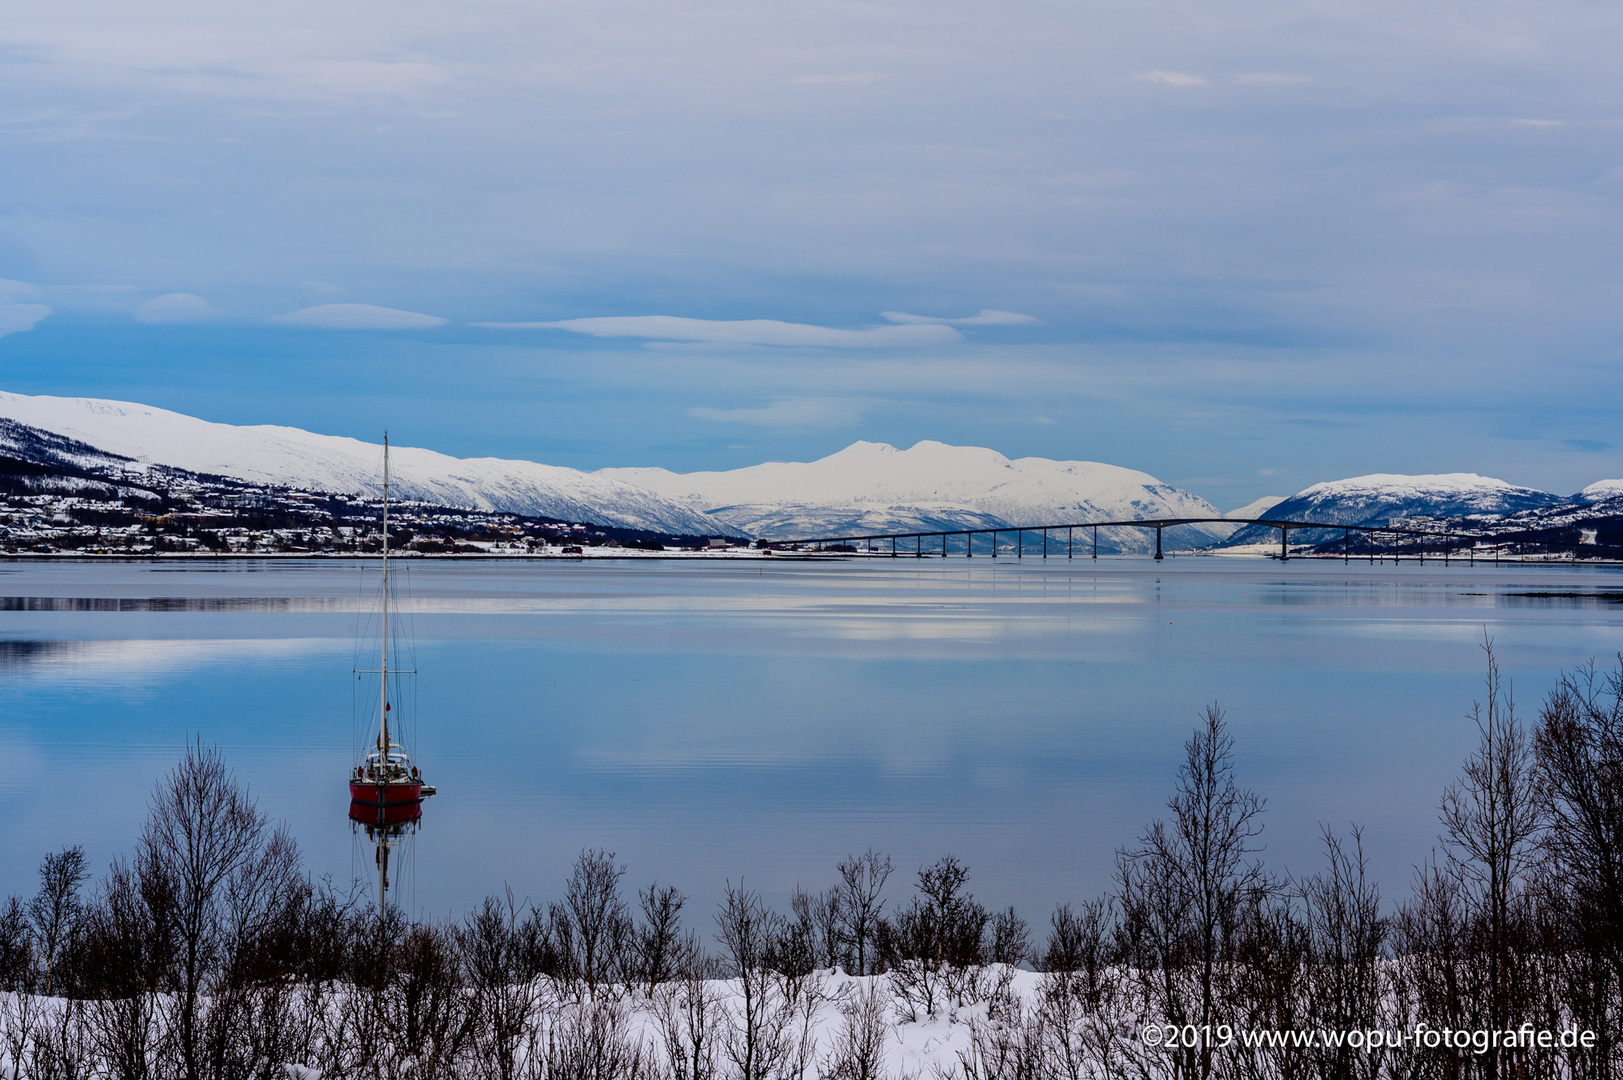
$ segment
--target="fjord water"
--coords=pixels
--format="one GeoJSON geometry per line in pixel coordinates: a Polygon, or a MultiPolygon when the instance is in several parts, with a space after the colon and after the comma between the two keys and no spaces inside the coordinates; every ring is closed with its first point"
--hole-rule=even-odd
{"type": "MultiPolygon", "coordinates": [[[[828,885],[836,859],[871,845],[892,854],[901,875],[949,851],[971,865],[973,892],[990,905],[1016,904],[1036,924],[1058,899],[1082,900],[1108,885],[1114,851],[1162,811],[1187,736],[1208,702],[1220,703],[1233,725],[1239,779],[1269,798],[1264,856],[1275,869],[1313,870],[1320,826],[1362,825],[1371,866],[1389,896],[1404,894],[1412,868],[1435,847],[1437,800],[1476,738],[1466,712],[1482,694],[1484,634],[1491,638],[1526,719],[1563,668],[1623,651],[1623,577],[1615,568],[1353,563],[1222,558],[957,560],[416,562],[409,568],[407,601],[418,673],[413,753],[442,794],[428,803],[396,895],[418,911],[461,911],[509,882],[519,897],[554,899],[576,851],[605,846],[630,865],[629,886],[657,878],[692,894],[699,927],[725,879],[744,879],[782,907],[792,887],[828,885]]],[[[31,891],[33,868],[44,851],[82,842],[97,869],[132,847],[152,786],[192,737],[219,746],[271,816],[287,821],[314,872],[344,882],[368,872],[372,853],[350,834],[344,773],[355,760],[356,645],[377,585],[356,563],[318,561],[99,563],[10,561],[0,570],[0,893],[31,891]]]]}

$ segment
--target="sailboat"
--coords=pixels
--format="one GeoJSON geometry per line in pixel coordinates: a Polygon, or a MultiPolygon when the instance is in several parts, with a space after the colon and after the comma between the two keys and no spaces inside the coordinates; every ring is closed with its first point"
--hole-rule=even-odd
{"type": "Polygon", "coordinates": [[[378,674],[380,690],[377,733],[361,764],[355,765],[349,778],[350,803],[348,819],[364,827],[369,838],[377,845],[378,903],[381,911],[387,899],[389,853],[408,829],[420,820],[422,801],[436,794],[435,786],[424,783],[420,771],[391,732],[390,673],[402,674],[401,668],[390,669],[390,601],[388,527],[390,477],[388,438],[385,434],[383,468],[381,630],[380,667],[374,671],[362,671],[357,674],[378,674]]]}

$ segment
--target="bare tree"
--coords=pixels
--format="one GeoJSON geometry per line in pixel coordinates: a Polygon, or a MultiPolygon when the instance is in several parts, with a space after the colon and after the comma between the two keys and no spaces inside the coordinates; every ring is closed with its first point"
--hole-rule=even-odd
{"type": "Polygon", "coordinates": [[[713,1080],[717,1073],[717,1044],[721,1021],[720,990],[709,978],[709,964],[695,939],[692,950],[685,952],[679,978],[661,985],[655,994],[655,1009],[666,1054],[666,1066],[672,1080],[713,1080]]]}
{"type": "Polygon", "coordinates": [[[791,897],[791,909],[811,948],[814,966],[832,970],[840,966],[842,956],[845,952],[842,925],[844,918],[844,893],[840,885],[836,885],[818,893],[808,893],[797,886],[791,897]]]}
{"type": "Polygon", "coordinates": [[[891,989],[910,1018],[917,1019],[919,1011],[932,1016],[948,1002],[960,1005],[983,997],[979,968],[985,961],[985,932],[991,916],[964,888],[970,872],[956,857],[949,855],[918,871],[916,897],[892,919],[881,920],[876,939],[878,957],[891,974],[891,989]]]}
{"type": "MultiPolygon", "coordinates": [[[[1327,1030],[1351,1030],[1378,1022],[1384,1016],[1386,999],[1383,975],[1383,949],[1389,933],[1389,922],[1381,914],[1380,888],[1368,878],[1361,831],[1355,827],[1350,833],[1350,847],[1327,828],[1322,831],[1327,869],[1299,884],[1309,953],[1306,994],[1309,1023],[1327,1030]]],[[[1318,1074],[1326,1080],[1371,1080],[1380,1071],[1381,1054],[1359,1053],[1344,1046],[1316,1050],[1318,1074]]]]}
{"type": "Polygon", "coordinates": [[[565,1080],[653,1080],[657,1071],[656,1061],[639,1039],[631,1034],[626,1007],[621,1000],[588,1000],[574,1004],[564,1012],[546,1048],[544,1074],[536,1070],[535,1075],[565,1080]]]}
{"type": "Polygon", "coordinates": [[[83,907],[79,896],[80,888],[89,875],[82,846],[70,846],[44,857],[39,868],[40,888],[27,905],[28,921],[38,948],[38,958],[43,970],[43,992],[49,997],[59,989],[60,979],[58,970],[72,938],[80,928],[83,907]]]}
{"type": "Polygon", "coordinates": [[[838,1003],[844,1022],[836,1041],[821,1071],[826,1080],[885,1080],[886,1045],[891,1035],[889,1023],[890,998],[881,981],[876,980],[854,988],[838,1003]]]}
{"type": "Polygon", "coordinates": [[[660,984],[677,977],[684,959],[684,949],[690,940],[681,932],[680,915],[687,898],[672,886],[661,887],[656,880],[647,890],[639,890],[639,902],[642,914],[642,922],[635,934],[636,975],[651,998],[660,984]]]}
{"type": "Polygon", "coordinates": [[[992,963],[1018,967],[1028,962],[1032,956],[1029,925],[1011,906],[992,915],[990,930],[991,936],[988,959],[992,963]]]}
{"type": "MultiPolygon", "coordinates": [[[[1118,852],[1118,875],[1126,936],[1133,946],[1132,965],[1144,981],[1145,1000],[1160,1010],[1165,1022],[1205,1027],[1226,1021],[1219,1011],[1219,970],[1228,933],[1243,903],[1257,891],[1271,888],[1260,863],[1253,860],[1266,800],[1234,782],[1232,741],[1222,711],[1214,704],[1206,710],[1205,722],[1185,744],[1185,760],[1179,771],[1176,792],[1167,804],[1172,822],[1156,821],[1141,835],[1137,848],[1118,852]],[[1185,987],[1185,973],[1192,975],[1192,985],[1185,987]]],[[[1178,1051],[1171,1055],[1181,1080],[1207,1080],[1213,1071],[1210,1045],[1178,1051]]]]}
{"type": "Polygon", "coordinates": [[[790,1014],[774,998],[777,989],[773,971],[769,967],[784,931],[784,919],[764,906],[759,894],[729,881],[715,917],[718,938],[739,988],[731,1007],[722,1007],[728,1021],[721,1040],[721,1049],[733,1066],[737,1080],[765,1080],[773,1074],[788,1051],[786,1035],[790,1014]]]}
{"type": "Polygon", "coordinates": [[[472,999],[473,1051],[478,1075],[496,1080],[516,1080],[524,1062],[523,1048],[530,1044],[542,992],[536,960],[543,952],[538,941],[546,932],[539,914],[527,904],[520,904],[509,887],[504,898],[488,897],[480,909],[467,917],[459,935],[472,999]]]}
{"type": "Polygon", "coordinates": [[[885,901],[881,899],[885,884],[894,870],[889,856],[876,853],[871,847],[861,855],[852,855],[836,865],[836,869],[841,878],[843,896],[842,923],[847,942],[856,950],[856,975],[870,974],[869,960],[871,945],[884,909],[885,901]]]}
{"type": "Polygon", "coordinates": [[[234,872],[257,861],[267,840],[268,821],[225,765],[218,751],[198,743],[189,745],[183,759],[156,787],[138,844],[139,855],[150,872],[168,879],[165,887],[174,899],[176,1012],[174,1042],[181,1074],[188,1080],[197,1080],[206,1075],[199,1007],[208,979],[221,961],[226,942],[226,887],[234,872]]]}
{"type": "Polygon", "coordinates": [[[159,1034],[157,989],[163,973],[154,947],[159,941],[158,917],[142,895],[138,874],[121,860],[115,860],[87,913],[87,954],[96,996],[91,1003],[91,1036],[97,1053],[111,1075],[119,1080],[143,1080],[150,1075],[152,1057],[159,1034]]]}
{"type": "Polygon", "coordinates": [[[34,964],[34,955],[29,924],[27,907],[20,898],[11,895],[0,908],[0,990],[12,991],[21,990],[30,983],[34,964]]]}
{"type": "MultiPolygon", "coordinates": [[[[1441,805],[1444,844],[1452,867],[1471,888],[1469,896],[1483,914],[1488,966],[1488,1026],[1495,1029],[1507,1028],[1525,1000],[1520,942],[1514,928],[1515,911],[1537,852],[1535,842],[1542,823],[1542,801],[1535,780],[1533,747],[1516,715],[1511,687],[1502,678],[1490,639],[1482,644],[1487,660],[1487,702],[1475,704],[1470,715],[1479,735],[1478,747],[1463,764],[1461,777],[1445,791],[1441,805]]],[[[1495,1073],[1499,1054],[1488,1055],[1490,1076],[1495,1073]]]]}
{"type": "Polygon", "coordinates": [[[1591,1061],[1574,1057],[1570,1063],[1574,1076],[1611,1077],[1623,1072],[1623,938],[1623,659],[1620,655],[1617,668],[1601,675],[1592,661],[1564,675],[1543,706],[1534,743],[1548,825],[1542,837],[1546,904],[1562,954],[1562,999],[1587,1029],[1596,1031],[1600,1040],[1591,1061]]]}
{"type": "Polygon", "coordinates": [[[626,866],[616,862],[614,854],[603,850],[582,850],[577,858],[561,905],[553,905],[552,918],[554,933],[568,979],[583,984],[586,996],[594,999],[613,987],[614,979],[624,971],[624,957],[633,935],[633,921],[618,888],[626,866]]]}

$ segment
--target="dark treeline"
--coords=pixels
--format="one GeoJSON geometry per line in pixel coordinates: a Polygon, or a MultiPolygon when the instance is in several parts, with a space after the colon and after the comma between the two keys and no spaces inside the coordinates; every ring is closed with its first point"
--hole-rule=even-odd
{"type": "Polygon", "coordinates": [[[878,1080],[892,1076],[896,1032],[912,1022],[960,1021],[961,1048],[920,1075],[980,1080],[1469,1080],[1616,1080],[1623,1066],[1623,672],[1584,667],[1563,677],[1530,726],[1520,720],[1489,649],[1486,700],[1472,709],[1479,742],[1440,801],[1440,847],[1416,869],[1409,900],[1390,906],[1368,875],[1360,832],[1324,832],[1322,867],[1305,878],[1276,874],[1259,859],[1266,802],[1235,779],[1233,741],[1215,705],[1189,740],[1166,815],[1117,852],[1113,889],[1080,905],[1061,905],[1037,933],[1013,909],[989,910],[971,894],[969,869],[952,856],[903,874],[872,849],[838,863],[822,891],[795,891],[786,912],[730,881],[716,910],[695,920],[682,892],[657,882],[635,889],[611,853],[582,851],[557,902],[533,905],[505,892],[459,919],[412,921],[305,873],[294,840],[259,811],[216,752],[196,745],[158,786],[134,851],[94,881],[81,849],[67,848],[42,860],[38,891],[0,907],[0,1057],[13,1079],[128,1078],[386,1077],[563,1080],[878,1080]],[[1247,1046],[1231,1037],[1241,1031],[1507,1031],[1522,1028],[1592,1031],[1592,1045],[1487,1049],[1407,1042],[1379,1047],[1247,1046]]]}

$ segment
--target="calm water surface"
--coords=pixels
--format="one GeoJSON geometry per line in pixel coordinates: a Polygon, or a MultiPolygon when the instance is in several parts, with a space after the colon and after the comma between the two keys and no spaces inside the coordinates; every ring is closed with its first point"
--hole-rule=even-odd
{"type": "MultiPolygon", "coordinates": [[[[1623,574],[1605,569],[1272,562],[1267,560],[1123,558],[1072,561],[416,563],[408,575],[418,680],[415,755],[440,790],[410,851],[402,898],[422,911],[462,910],[508,881],[520,895],[551,899],[581,846],[607,846],[631,866],[630,882],[671,881],[693,895],[702,922],[724,879],[743,877],[781,905],[794,885],[825,886],[838,857],[873,844],[906,871],[949,851],[970,863],[978,897],[1042,920],[1056,899],[1083,899],[1107,885],[1113,851],[1162,810],[1187,735],[1209,701],[1226,708],[1237,740],[1240,779],[1268,797],[1267,859],[1278,868],[1313,869],[1319,825],[1363,824],[1367,851],[1388,895],[1403,895],[1411,869],[1435,844],[1437,798],[1475,738],[1465,712],[1481,691],[1483,633],[1492,636],[1526,717],[1563,668],[1623,651],[1623,574]]],[[[131,847],[151,788],[191,735],[220,746],[268,811],[292,825],[313,870],[346,882],[371,862],[348,828],[343,773],[353,763],[356,625],[367,620],[376,575],[336,562],[109,564],[0,563],[0,893],[29,890],[39,855],[64,843],[84,843],[97,867],[131,847]]]]}

